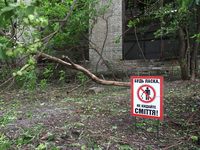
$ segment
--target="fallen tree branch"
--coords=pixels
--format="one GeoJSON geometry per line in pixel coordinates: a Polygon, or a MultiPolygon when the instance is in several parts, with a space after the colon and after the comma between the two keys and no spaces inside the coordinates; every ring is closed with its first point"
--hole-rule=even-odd
{"type": "MultiPolygon", "coordinates": [[[[123,82],[113,81],[109,81],[101,79],[100,79],[92,73],[83,67],[79,65],[74,63],[72,65],[71,62],[69,63],[60,59],[49,55],[44,53],[41,53],[41,57],[44,57],[51,60],[55,62],[57,62],[69,68],[77,70],[82,72],[91,79],[95,82],[99,84],[108,85],[123,86],[129,87],[131,86],[131,82],[123,82]]],[[[41,52],[37,52],[38,55],[41,52]]]]}

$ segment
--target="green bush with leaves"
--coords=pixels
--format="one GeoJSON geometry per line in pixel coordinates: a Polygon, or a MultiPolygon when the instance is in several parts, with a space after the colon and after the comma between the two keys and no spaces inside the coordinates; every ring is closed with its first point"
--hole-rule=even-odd
{"type": "Polygon", "coordinates": [[[16,81],[20,86],[21,84],[22,88],[27,89],[30,91],[32,91],[36,90],[37,85],[37,81],[38,79],[36,75],[35,70],[31,69],[33,70],[30,70],[24,74],[21,75],[16,77],[16,81]]]}
{"type": "MultiPolygon", "coordinates": [[[[87,42],[88,33],[88,29],[91,28],[96,19],[98,14],[101,15],[105,13],[111,2],[111,0],[109,0],[109,3],[105,5],[100,9],[98,7],[100,0],[76,0],[76,5],[74,0],[53,1],[31,0],[29,5],[25,1],[21,1],[15,4],[12,0],[3,1],[5,0],[0,0],[0,60],[4,63],[13,63],[20,55],[20,58],[26,58],[26,64],[20,67],[17,71],[13,73],[13,76],[22,76],[20,80],[29,78],[29,75],[33,75],[33,72],[30,71],[34,69],[34,65],[38,57],[34,56],[38,51],[45,50],[46,53],[55,55],[55,50],[61,50],[68,49],[71,47],[79,45],[88,44],[87,42]],[[66,23],[60,29],[60,25],[63,24],[63,20],[67,17],[74,3],[75,4],[70,15],[66,23]],[[29,68],[29,74],[26,74],[26,68],[29,68]],[[49,40],[49,44],[44,46],[44,45],[47,40],[49,40]],[[48,39],[52,34],[53,38],[48,39]],[[60,30],[54,34],[58,29],[60,30]],[[26,39],[23,41],[19,39],[26,39]],[[85,40],[83,40],[83,36],[85,40]]],[[[72,48],[71,50],[67,50],[66,54],[70,54],[71,56],[75,56],[74,50],[72,48]]],[[[44,74],[49,73],[46,69],[44,74]]],[[[61,78],[65,77],[61,75],[61,78]]],[[[34,76],[33,80],[36,78],[34,76]]]]}

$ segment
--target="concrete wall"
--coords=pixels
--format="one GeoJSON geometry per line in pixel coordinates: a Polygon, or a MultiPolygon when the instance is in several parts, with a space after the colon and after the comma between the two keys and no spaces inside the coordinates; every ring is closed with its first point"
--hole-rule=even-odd
{"type": "MultiPolygon", "coordinates": [[[[102,59],[99,62],[100,57],[94,49],[99,51],[101,54],[103,49],[103,57],[106,61],[111,63],[116,59],[121,59],[122,57],[122,42],[121,42],[117,44],[115,43],[115,39],[120,35],[122,34],[122,1],[120,0],[113,0],[111,5],[110,3],[110,7],[105,15],[99,15],[97,19],[98,21],[92,30],[92,33],[90,37],[91,42],[92,46],[89,51],[89,55],[90,65],[91,70],[94,71],[96,70],[96,65],[99,60],[98,67],[98,72],[105,71],[107,70],[102,59]]],[[[101,5],[105,4],[105,0],[102,0],[101,5]]]]}

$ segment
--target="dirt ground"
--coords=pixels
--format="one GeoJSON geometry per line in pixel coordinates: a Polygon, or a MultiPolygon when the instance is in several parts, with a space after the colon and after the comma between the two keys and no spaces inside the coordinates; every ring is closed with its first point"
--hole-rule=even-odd
{"type": "Polygon", "coordinates": [[[200,117],[198,108],[200,105],[200,81],[192,82],[177,80],[175,81],[164,81],[164,119],[159,121],[159,131],[158,128],[158,120],[154,119],[144,118],[131,116],[131,91],[129,87],[104,86],[95,84],[91,82],[84,87],[82,87],[68,94],[67,92],[79,84],[68,84],[63,87],[54,84],[50,84],[46,89],[42,90],[38,88],[35,92],[20,89],[16,89],[3,92],[0,96],[0,150],[8,149],[13,150],[17,149],[24,150],[34,149],[39,150],[46,149],[57,150],[55,149],[68,150],[91,150],[95,149],[100,150],[127,150],[138,149],[143,150],[161,149],[165,150],[170,149],[193,150],[200,149],[200,117]],[[87,89],[92,87],[100,87],[104,90],[99,93],[88,93],[87,89]]]}

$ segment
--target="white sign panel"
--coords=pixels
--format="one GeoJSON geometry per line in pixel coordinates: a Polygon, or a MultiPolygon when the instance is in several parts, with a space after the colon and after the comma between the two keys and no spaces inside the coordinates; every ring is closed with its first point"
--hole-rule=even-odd
{"type": "Polygon", "coordinates": [[[131,76],[131,81],[132,89],[131,87],[132,99],[132,115],[135,116],[151,118],[158,119],[163,119],[163,77],[151,76],[133,76],[132,78],[131,76]]]}

